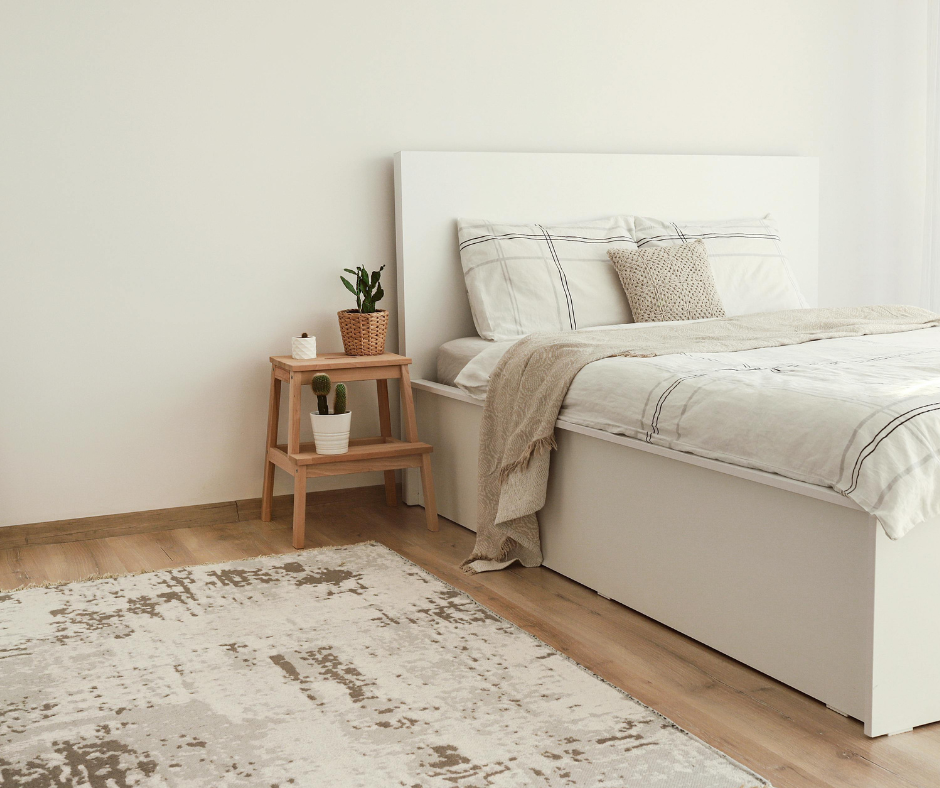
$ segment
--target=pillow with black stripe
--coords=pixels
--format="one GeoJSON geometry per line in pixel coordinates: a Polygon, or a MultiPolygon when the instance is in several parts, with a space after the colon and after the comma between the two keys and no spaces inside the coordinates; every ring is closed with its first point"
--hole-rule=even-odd
{"type": "Polygon", "coordinates": [[[518,225],[500,224],[482,220],[458,219],[458,236],[461,260],[473,318],[479,335],[490,340],[510,340],[535,332],[559,332],[588,327],[632,322],[629,304],[607,252],[611,248],[637,248],[625,217],[612,217],[597,221],[547,225],[536,224],[518,225]]]}
{"type": "Polygon", "coordinates": [[[768,215],[762,218],[710,221],[694,221],[676,222],[640,217],[630,217],[638,248],[645,249],[682,244],[700,239],[704,241],[719,297],[728,316],[808,307],[807,303],[800,290],[781,246],[779,231],[772,217],[768,215]]]}

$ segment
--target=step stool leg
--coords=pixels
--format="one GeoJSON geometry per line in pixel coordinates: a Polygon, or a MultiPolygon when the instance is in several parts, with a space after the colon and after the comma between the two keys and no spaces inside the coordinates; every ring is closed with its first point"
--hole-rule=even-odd
{"type": "MultiPolygon", "coordinates": [[[[408,442],[418,442],[418,437],[414,407],[414,402],[409,370],[407,364],[400,367],[401,379],[400,383],[405,437],[408,442]]],[[[423,494],[427,526],[428,530],[435,531],[439,529],[431,463],[429,454],[421,454],[421,473],[423,494]]]]}
{"type": "Polygon", "coordinates": [[[300,452],[300,430],[301,408],[301,373],[291,371],[289,381],[288,404],[289,415],[288,424],[288,454],[292,455],[300,452]]]}
{"type": "Polygon", "coordinates": [[[261,521],[270,522],[272,518],[274,476],[276,467],[267,456],[268,448],[276,447],[279,416],[281,381],[275,374],[275,369],[272,365],[265,453],[265,459],[261,511],[261,521]]]}
{"type": "Polygon", "coordinates": [[[421,454],[422,458],[421,473],[423,493],[427,527],[429,531],[435,532],[439,530],[439,527],[431,463],[429,453],[421,454]]]}
{"type": "Polygon", "coordinates": [[[294,487],[292,544],[294,548],[300,549],[304,548],[305,537],[306,493],[306,470],[304,466],[295,468],[294,487]]]}
{"type": "MultiPolygon", "coordinates": [[[[392,433],[388,388],[388,383],[386,379],[377,379],[376,383],[377,387],[380,433],[384,437],[391,437],[392,433]]],[[[389,506],[397,506],[397,497],[395,471],[384,471],[386,501],[389,506]]]]}
{"type": "Polygon", "coordinates": [[[400,384],[405,440],[409,442],[418,442],[418,437],[414,407],[414,403],[409,370],[407,364],[400,367],[401,373],[400,384]]]}

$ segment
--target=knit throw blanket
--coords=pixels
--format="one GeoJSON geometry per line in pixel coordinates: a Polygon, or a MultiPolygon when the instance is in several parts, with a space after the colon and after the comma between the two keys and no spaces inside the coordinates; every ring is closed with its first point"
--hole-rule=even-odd
{"type": "Polygon", "coordinates": [[[800,344],[816,340],[910,331],[940,325],[940,315],[912,306],[872,306],[791,310],[672,325],[657,324],[600,330],[533,334],[521,339],[505,354],[491,375],[480,432],[478,507],[478,528],[475,549],[463,565],[471,573],[501,569],[518,560],[524,566],[539,566],[542,560],[536,512],[544,506],[555,421],[572,380],[585,365],[607,357],[622,356],[643,358],[681,353],[715,353],[800,344]]]}

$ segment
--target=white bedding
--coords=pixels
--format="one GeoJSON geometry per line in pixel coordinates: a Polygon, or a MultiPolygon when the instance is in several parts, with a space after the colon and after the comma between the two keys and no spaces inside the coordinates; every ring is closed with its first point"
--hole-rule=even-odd
{"type": "MultiPolygon", "coordinates": [[[[940,329],[928,329],[904,333],[818,341],[800,345],[718,354],[681,354],[645,359],[616,357],[585,366],[572,383],[559,415],[562,420],[644,440],[656,444],[836,489],[877,517],[890,537],[897,539],[921,522],[940,514],[940,329]]],[[[490,374],[512,342],[495,342],[466,365],[456,378],[456,386],[483,400],[490,374]]]]}
{"type": "MultiPolygon", "coordinates": [[[[494,345],[493,341],[476,336],[452,340],[439,347],[437,358],[437,381],[444,384],[453,386],[458,375],[471,360],[490,347],[494,345]]],[[[507,346],[513,343],[509,342],[507,346]]]]}

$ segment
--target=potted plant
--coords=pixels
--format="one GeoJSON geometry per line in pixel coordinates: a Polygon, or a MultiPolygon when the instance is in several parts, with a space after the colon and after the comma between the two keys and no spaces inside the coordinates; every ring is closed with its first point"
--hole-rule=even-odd
{"type": "Polygon", "coordinates": [[[355,286],[341,274],[341,279],[345,287],[356,296],[357,308],[338,311],[338,316],[345,354],[352,356],[364,356],[383,354],[388,322],[388,311],[383,309],[376,309],[376,303],[385,296],[380,280],[384,265],[370,274],[362,265],[354,269],[343,269],[356,277],[355,286]]]}
{"type": "Polygon", "coordinates": [[[329,410],[327,398],[332,386],[329,376],[325,374],[316,374],[311,381],[311,387],[317,399],[317,412],[310,414],[314,435],[316,453],[326,455],[344,454],[348,452],[348,444],[351,422],[351,412],[347,411],[347,387],[342,383],[336,384],[333,412],[329,410]]]}
{"type": "Polygon", "coordinates": [[[305,332],[299,337],[292,337],[291,346],[293,359],[311,359],[316,357],[316,337],[311,337],[305,332]]]}

